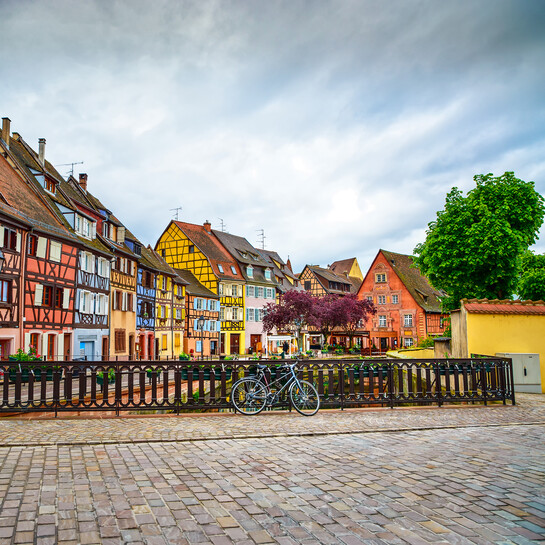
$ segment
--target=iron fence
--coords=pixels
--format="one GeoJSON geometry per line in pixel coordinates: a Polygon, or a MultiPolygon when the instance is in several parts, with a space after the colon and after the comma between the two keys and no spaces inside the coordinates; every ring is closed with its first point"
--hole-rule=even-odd
{"type": "MultiPolygon", "coordinates": [[[[219,411],[231,409],[229,396],[232,383],[238,378],[255,373],[256,364],[267,364],[266,376],[274,380],[283,361],[262,360],[258,361],[195,361],[157,360],[153,361],[138,361],[0,362],[0,413],[42,412],[107,411],[119,414],[123,411],[153,411],[177,413],[189,411],[219,411]]],[[[312,359],[302,360],[299,365],[299,376],[314,383],[319,391],[322,408],[337,408],[378,406],[423,405],[457,403],[515,402],[512,362],[506,358],[475,359],[396,360],[390,359],[341,360],[312,359]]],[[[281,400],[280,407],[290,407],[286,398],[281,400]]]]}

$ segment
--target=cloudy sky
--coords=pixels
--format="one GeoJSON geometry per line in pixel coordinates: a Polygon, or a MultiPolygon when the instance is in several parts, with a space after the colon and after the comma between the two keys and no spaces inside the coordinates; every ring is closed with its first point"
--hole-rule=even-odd
{"type": "MultiPolygon", "coordinates": [[[[37,148],[38,137],[47,138],[46,156],[54,165],[83,161],[74,171],[89,174],[89,188],[145,243],[153,244],[181,205],[181,220],[200,224],[207,219],[218,229],[222,219],[227,230],[258,245],[260,229],[264,229],[267,247],[291,258],[297,272],[307,263],[326,265],[338,259],[356,256],[365,270],[379,248],[410,254],[439,210],[451,186],[471,190],[475,173],[514,171],[519,178],[535,181],[537,189],[545,195],[545,5],[542,0],[419,1],[401,0],[273,1],[75,0],[0,0],[0,116],[11,117],[12,129],[37,148]]],[[[536,250],[545,252],[545,229],[536,250]]],[[[59,171],[66,174],[71,167],[59,166],[59,171]]]]}

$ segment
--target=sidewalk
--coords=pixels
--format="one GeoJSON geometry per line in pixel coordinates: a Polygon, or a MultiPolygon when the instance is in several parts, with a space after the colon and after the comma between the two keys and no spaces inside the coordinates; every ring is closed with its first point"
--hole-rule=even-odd
{"type": "Polygon", "coordinates": [[[545,541],[545,395],[519,395],[517,406],[423,408],[322,411],[312,418],[286,413],[268,413],[252,417],[228,414],[91,419],[0,419],[0,545],[83,545],[132,543],[155,545],[255,545],[337,545],[472,545],[528,545],[545,541]]]}

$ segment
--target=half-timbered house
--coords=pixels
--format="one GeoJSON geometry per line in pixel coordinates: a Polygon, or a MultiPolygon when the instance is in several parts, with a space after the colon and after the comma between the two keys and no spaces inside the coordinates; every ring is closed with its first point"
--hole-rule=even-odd
{"type": "Polygon", "coordinates": [[[175,269],[185,283],[186,303],[186,313],[184,343],[184,352],[197,357],[219,356],[219,339],[221,323],[219,319],[220,307],[220,297],[200,283],[190,271],[181,269],[175,269]]]}
{"type": "Polygon", "coordinates": [[[12,150],[17,159],[19,165],[28,175],[33,190],[39,192],[42,200],[56,215],[62,225],[74,235],[77,242],[77,258],[76,289],[74,295],[74,309],[73,334],[71,354],[75,356],[84,356],[91,360],[100,359],[103,354],[108,354],[109,323],[108,322],[110,261],[111,255],[106,247],[96,236],[97,214],[87,203],[85,193],[86,175],[82,175],[82,185],[66,182],[56,170],[45,158],[45,139],[40,140],[38,154],[18,134],[12,144],[12,150]]]}
{"type": "Polygon", "coordinates": [[[166,261],[170,266],[191,271],[199,281],[212,292],[220,296],[220,318],[221,322],[220,349],[220,354],[236,354],[243,353],[245,344],[244,321],[244,288],[245,280],[237,263],[212,232],[210,222],[205,222],[203,226],[172,220],[157,242],[155,249],[166,261]]]}
{"type": "Polygon", "coordinates": [[[443,294],[431,286],[428,280],[413,264],[413,257],[380,249],[365,276],[358,294],[359,299],[366,298],[374,303],[377,310],[376,315],[372,317],[368,326],[373,344],[382,351],[394,348],[415,346],[421,338],[443,335],[447,316],[441,312],[440,298],[443,294]]]}
{"type": "Polygon", "coordinates": [[[299,290],[305,289],[301,285],[298,277],[294,274],[289,259],[285,263],[277,252],[271,250],[259,249],[257,250],[263,258],[268,262],[270,267],[272,268],[276,284],[277,294],[285,292],[292,289],[299,290]]]}
{"type": "Polygon", "coordinates": [[[245,350],[251,353],[261,352],[265,344],[265,335],[263,329],[264,305],[276,301],[277,285],[273,268],[268,260],[263,257],[245,238],[219,231],[212,230],[215,235],[237,263],[245,281],[245,350]]]}
{"type": "Polygon", "coordinates": [[[306,265],[299,276],[299,279],[305,290],[310,292],[315,296],[321,297],[329,294],[344,295],[354,292],[354,288],[351,282],[346,276],[337,274],[331,270],[314,265],[306,265]]]}

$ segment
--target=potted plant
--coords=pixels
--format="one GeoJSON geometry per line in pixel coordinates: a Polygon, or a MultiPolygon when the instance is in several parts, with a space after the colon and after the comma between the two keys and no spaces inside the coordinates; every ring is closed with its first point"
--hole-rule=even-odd
{"type": "MultiPolygon", "coordinates": [[[[41,368],[33,366],[29,366],[21,367],[19,364],[18,368],[14,367],[9,369],[9,378],[11,382],[15,382],[18,369],[21,373],[21,382],[28,382],[30,373],[33,373],[35,380],[41,380],[41,368]]],[[[25,362],[34,361],[41,361],[41,357],[37,352],[35,347],[31,346],[29,349],[28,353],[19,348],[16,354],[8,356],[9,361],[25,362]]]]}
{"type": "Polygon", "coordinates": [[[188,361],[190,358],[189,354],[185,353],[186,352],[181,352],[179,356],[179,360],[182,361],[188,361]]]}
{"type": "Polygon", "coordinates": [[[98,371],[96,375],[96,380],[99,385],[103,385],[106,377],[106,379],[108,384],[111,384],[115,382],[115,370],[111,367],[106,373],[102,371],[98,371]]]}

